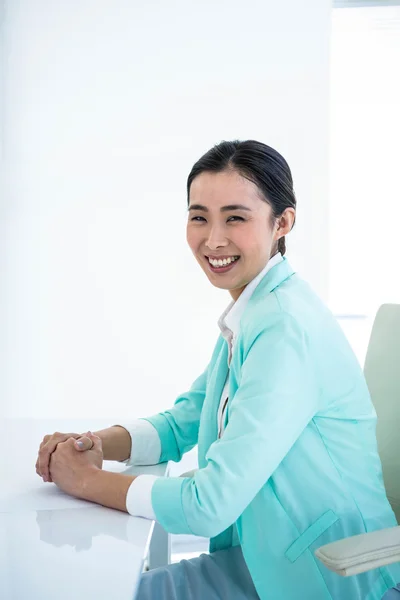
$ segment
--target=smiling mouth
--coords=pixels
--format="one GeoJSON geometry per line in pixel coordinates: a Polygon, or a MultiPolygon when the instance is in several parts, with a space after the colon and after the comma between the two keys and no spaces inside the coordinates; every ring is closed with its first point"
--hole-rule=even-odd
{"type": "Polygon", "coordinates": [[[206,256],[207,263],[211,271],[215,273],[224,273],[232,269],[240,259],[240,256],[235,256],[229,257],[229,262],[222,262],[222,259],[215,259],[214,264],[210,262],[209,257],[206,256]]]}
{"type": "Polygon", "coordinates": [[[223,257],[218,257],[208,256],[206,255],[205,257],[209,263],[214,265],[212,266],[226,266],[238,259],[240,258],[240,255],[231,255],[223,257]]]}

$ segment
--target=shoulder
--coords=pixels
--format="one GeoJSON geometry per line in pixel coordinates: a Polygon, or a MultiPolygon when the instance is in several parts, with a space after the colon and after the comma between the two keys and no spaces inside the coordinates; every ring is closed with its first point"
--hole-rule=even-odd
{"type": "Polygon", "coordinates": [[[276,331],[296,333],[301,336],[307,336],[318,329],[318,324],[330,314],[324,304],[313,291],[309,284],[295,274],[273,290],[268,293],[260,295],[254,300],[251,298],[241,320],[240,330],[243,335],[243,339],[249,343],[261,334],[276,331]]]}

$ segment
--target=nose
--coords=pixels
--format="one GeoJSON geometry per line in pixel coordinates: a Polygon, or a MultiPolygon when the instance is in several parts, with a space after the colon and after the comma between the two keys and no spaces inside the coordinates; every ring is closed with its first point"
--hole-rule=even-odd
{"type": "Polygon", "coordinates": [[[220,227],[213,226],[210,230],[209,234],[206,240],[205,244],[211,251],[221,247],[225,247],[229,244],[220,227]]]}

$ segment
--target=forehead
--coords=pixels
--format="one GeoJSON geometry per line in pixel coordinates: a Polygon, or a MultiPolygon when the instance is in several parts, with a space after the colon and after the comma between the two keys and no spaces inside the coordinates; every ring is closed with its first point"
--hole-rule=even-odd
{"type": "Polygon", "coordinates": [[[258,188],[254,183],[243,177],[235,171],[223,171],[218,173],[210,172],[204,172],[197,176],[193,181],[190,190],[190,204],[202,204],[210,208],[218,208],[224,205],[237,203],[243,204],[254,210],[261,210],[269,205],[265,201],[261,199],[261,193],[258,188]]]}

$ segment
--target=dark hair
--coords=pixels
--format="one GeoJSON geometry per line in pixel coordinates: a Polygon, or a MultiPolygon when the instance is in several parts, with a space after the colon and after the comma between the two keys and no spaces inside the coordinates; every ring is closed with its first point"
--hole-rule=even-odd
{"type": "MultiPolygon", "coordinates": [[[[224,141],[210,149],[193,166],[187,181],[187,200],[189,205],[190,187],[195,177],[206,171],[217,172],[232,169],[256,185],[262,193],[263,199],[270,204],[274,218],[280,216],[288,206],[296,209],[296,200],[293,188],[293,181],[289,166],[284,158],[274,149],[260,142],[252,140],[242,141],[235,140],[231,142],[224,141]]],[[[285,255],[286,250],[285,237],[278,239],[278,251],[285,255]]]]}

